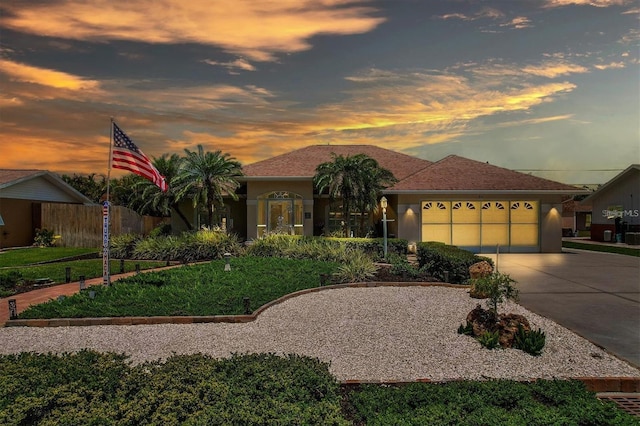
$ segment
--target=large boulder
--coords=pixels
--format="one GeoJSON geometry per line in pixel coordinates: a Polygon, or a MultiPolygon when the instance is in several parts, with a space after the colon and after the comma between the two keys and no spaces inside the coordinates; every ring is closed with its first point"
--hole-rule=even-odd
{"type": "Polygon", "coordinates": [[[489,262],[485,261],[481,261],[470,266],[469,269],[471,280],[470,281],[471,285],[469,293],[472,298],[483,299],[487,298],[488,295],[478,290],[475,285],[476,280],[482,278],[489,276],[493,273],[493,268],[489,262]]]}
{"type": "Polygon", "coordinates": [[[469,267],[469,271],[471,279],[476,279],[488,276],[493,273],[493,268],[489,262],[486,261],[482,261],[477,263],[473,264],[469,267]]]}

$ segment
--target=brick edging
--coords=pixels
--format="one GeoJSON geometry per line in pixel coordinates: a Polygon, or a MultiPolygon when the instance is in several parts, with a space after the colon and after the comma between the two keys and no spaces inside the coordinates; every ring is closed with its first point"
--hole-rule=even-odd
{"type": "MultiPolygon", "coordinates": [[[[640,377],[558,377],[554,379],[565,380],[574,380],[581,381],[589,391],[597,393],[615,392],[626,393],[640,393],[640,377]]],[[[447,383],[461,381],[466,379],[434,380],[425,378],[412,381],[373,381],[345,380],[340,382],[340,385],[345,388],[356,388],[362,385],[369,384],[398,386],[402,386],[413,383],[447,383]]],[[[534,382],[538,380],[547,380],[545,379],[531,379],[514,380],[523,383],[534,382]]],[[[485,381],[497,380],[499,379],[485,379],[485,381]]]]}
{"type": "Polygon", "coordinates": [[[185,316],[113,317],[83,318],[26,319],[18,319],[8,320],[4,323],[4,327],[49,327],[72,326],[121,325],[181,324],[206,323],[244,323],[253,321],[264,311],[291,298],[320,291],[344,288],[358,288],[391,286],[396,287],[429,287],[434,286],[454,288],[469,288],[469,286],[434,282],[365,282],[361,283],[353,283],[330,285],[305,289],[285,295],[261,306],[250,314],[244,315],[185,316]]]}

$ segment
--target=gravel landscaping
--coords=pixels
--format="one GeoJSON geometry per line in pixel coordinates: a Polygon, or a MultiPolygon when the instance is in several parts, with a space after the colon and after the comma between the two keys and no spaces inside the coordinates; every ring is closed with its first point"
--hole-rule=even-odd
{"type": "Polygon", "coordinates": [[[505,303],[500,311],[522,314],[527,317],[533,329],[541,328],[546,334],[546,344],[542,356],[534,357],[516,349],[486,350],[473,338],[456,333],[458,326],[465,321],[467,313],[482,301],[470,298],[467,289],[436,287],[390,287],[330,289],[289,299],[264,311],[254,322],[241,324],[173,324],[153,325],[33,328],[29,327],[0,327],[0,353],[5,354],[27,351],[40,352],[72,352],[83,348],[129,354],[133,363],[168,357],[173,354],[203,353],[218,357],[227,357],[234,353],[293,353],[315,357],[330,363],[330,370],[339,380],[396,381],[506,378],[511,379],[593,377],[640,377],[640,371],[563,327],[512,302],[505,303]]]}

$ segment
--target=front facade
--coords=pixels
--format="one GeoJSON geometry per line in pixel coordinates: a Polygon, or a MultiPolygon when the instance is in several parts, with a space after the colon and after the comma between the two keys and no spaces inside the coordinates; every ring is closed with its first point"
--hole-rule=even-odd
{"type": "MultiPolygon", "coordinates": [[[[315,145],[243,167],[245,175],[242,179],[246,186],[246,214],[243,219],[246,224],[246,234],[241,236],[247,239],[258,238],[266,232],[278,231],[296,235],[315,235],[328,234],[337,229],[346,218],[341,217],[338,207],[325,196],[315,192],[312,181],[317,165],[332,160],[331,154],[348,156],[362,153],[376,159],[381,166],[390,170],[398,180],[397,184],[383,192],[388,200],[387,216],[389,236],[406,239],[410,242],[437,241],[455,245],[476,252],[494,252],[499,247],[500,252],[561,252],[562,222],[562,200],[569,196],[587,192],[574,187],[456,156],[450,156],[435,163],[378,147],[366,145],[333,146],[327,145],[315,145]]],[[[366,221],[374,224],[374,230],[380,226],[380,213],[366,221]]],[[[356,226],[360,218],[355,216],[348,220],[356,226]]],[[[241,225],[236,219],[231,219],[236,229],[241,225]]]]}
{"type": "Polygon", "coordinates": [[[613,242],[623,242],[626,232],[640,232],[640,164],[633,164],[612,179],[588,197],[583,200],[582,204],[592,204],[591,240],[613,242]]]}

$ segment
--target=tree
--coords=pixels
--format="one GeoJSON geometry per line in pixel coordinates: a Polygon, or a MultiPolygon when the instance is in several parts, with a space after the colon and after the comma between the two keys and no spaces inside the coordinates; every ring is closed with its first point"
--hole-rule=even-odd
{"type": "Polygon", "coordinates": [[[213,152],[205,152],[201,144],[196,153],[185,149],[186,156],[182,161],[178,173],[172,181],[171,184],[176,186],[176,195],[179,200],[185,197],[192,197],[194,207],[203,207],[207,209],[208,227],[214,227],[214,215],[216,207],[224,206],[223,195],[231,196],[235,200],[239,199],[235,192],[240,185],[236,178],[242,175],[241,164],[227,153],[223,154],[219,151],[213,152]]]}
{"type": "Polygon", "coordinates": [[[168,184],[168,188],[166,192],[162,192],[160,188],[151,181],[144,179],[135,185],[142,191],[140,199],[135,202],[136,210],[141,214],[149,214],[157,216],[171,216],[173,210],[190,230],[194,228],[179,207],[179,203],[178,192],[173,182],[180,171],[180,165],[183,159],[177,154],[163,154],[162,156],[153,160],[153,164],[160,174],[165,177],[168,184]]]}
{"type": "Polygon", "coordinates": [[[80,175],[75,173],[71,176],[64,174],[61,177],[65,182],[94,202],[98,204],[101,200],[101,198],[106,192],[107,183],[105,175],[101,175],[100,180],[96,180],[96,174],[94,173],[87,175],[80,175]]]}
{"type": "Polygon", "coordinates": [[[376,160],[363,154],[359,154],[352,156],[344,156],[333,153],[331,162],[323,163],[317,166],[313,180],[319,194],[326,189],[331,200],[342,199],[342,213],[345,225],[344,230],[347,236],[350,235],[350,217],[353,212],[359,212],[361,216],[361,228],[364,228],[364,216],[366,212],[374,211],[377,206],[377,199],[383,189],[388,186],[393,184],[396,180],[390,171],[379,166],[376,160]]]}

